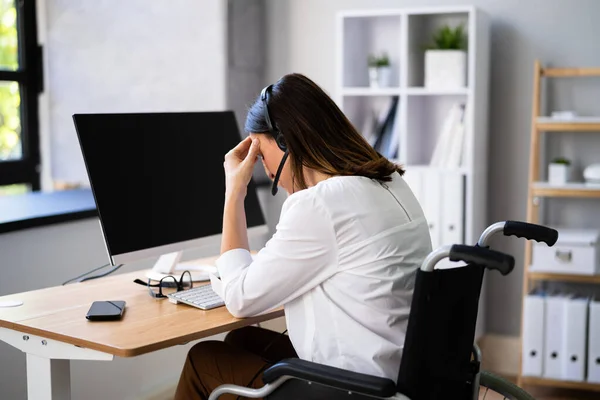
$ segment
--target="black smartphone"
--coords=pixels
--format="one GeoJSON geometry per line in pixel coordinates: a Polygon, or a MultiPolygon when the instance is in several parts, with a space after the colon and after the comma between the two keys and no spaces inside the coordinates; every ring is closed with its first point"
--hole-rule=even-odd
{"type": "Polygon", "coordinates": [[[126,301],[94,301],[87,313],[86,318],[91,321],[112,321],[121,319],[125,310],[126,301]]]}

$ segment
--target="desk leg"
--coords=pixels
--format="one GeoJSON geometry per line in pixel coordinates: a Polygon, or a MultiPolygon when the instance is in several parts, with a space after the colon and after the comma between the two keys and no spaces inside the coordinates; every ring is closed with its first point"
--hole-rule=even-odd
{"type": "Polygon", "coordinates": [[[27,357],[27,384],[29,400],[71,400],[70,373],[70,360],[111,360],[115,357],[110,354],[38,336],[19,332],[11,329],[0,327],[0,340],[5,342],[26,353],[27,357]]]}
{"type": "Polygon", "coordinates": [[[70,371],[70,360],[59,359],[51,359],[31,354],[27,354],[27,381],[28,399],[43,400],[71,400],[70,371]]]}

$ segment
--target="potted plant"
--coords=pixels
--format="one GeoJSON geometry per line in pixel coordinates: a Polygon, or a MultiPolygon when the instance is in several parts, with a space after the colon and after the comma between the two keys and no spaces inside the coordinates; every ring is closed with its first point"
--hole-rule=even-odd
{"type": "Polygon", "coordinates": [[[549,184],[554,185],[564,185],[570,180],[571,161],[563,157],[559,157],[554,159],[549,165],[548,174],[548,180],[549,184]]]}
{"type": "Polygon", "coordinates": [[[371,54],[368,59],[369,73],[369,79],[371,87],[388,87],[390,84],[391,71],[389,58],[386,52],[384,52],[378,56],[371,54]]]}
{"type": "Polygon", "coordinates": [[[444,25],[433,34],[432,43],[426,46],[425,57],[425,87],[429,88],[444,89],[449,89],[462,88],[466,86],[467,54],[467,36],[463,25],[462,24],[453,28],[448,25],[444,25]]]}

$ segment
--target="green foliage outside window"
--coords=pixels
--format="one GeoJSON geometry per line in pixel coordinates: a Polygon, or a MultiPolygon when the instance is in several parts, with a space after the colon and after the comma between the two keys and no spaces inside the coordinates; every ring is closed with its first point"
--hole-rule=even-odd
{"type": "Polygon", "coordinates": [[[5,196],[23,194],[28,193],[29,189],[28,185],[24,184],[14,184],[16,185],[0,186],[0,197],[5,196]]]}
{"type": "MultiPolygon", "coordinates": [[[[20,102],[21,102],[19,86],[18,82],[0,82],[0,160],[20,159],[22,155],[21,136],[20,102]]],[[[17,12],[14,4],[14,0],[0,0],[0,68],[8,70],[17,70],[19,66],[18,63],[18,43],[17,20],[17,12]]]]}

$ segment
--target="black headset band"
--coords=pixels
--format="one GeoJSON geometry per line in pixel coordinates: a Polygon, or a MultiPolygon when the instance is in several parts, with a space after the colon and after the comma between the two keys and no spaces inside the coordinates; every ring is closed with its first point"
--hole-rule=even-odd
{"type": "Polygon", "coordinates": [[[263,101],[264,107],[264,115],[266,123],[270,133],[273,135],[275,134],[274,127],[271,121],[268,109],[268,99],[270,89],[271,91],[272,85],[268,85],[268,86],[264,88],[261,92],[261,100],[263,101]]]}
{"type": "Polygon", "coordinates": [[[278,188],[278,182],[280,178],[282,171],[289,154],[285,141],[282,134],[276,128],[272,122],[270,117],[268,108],[269,92],[273,85],[269,85],[261,91],[261,99],[264,105],[264,118],[270,133],[277,143],[279,148],[285,152],[280,163],[273,181],[272,189],[271,191],[273,196],[277,194],[278,188]]]}

